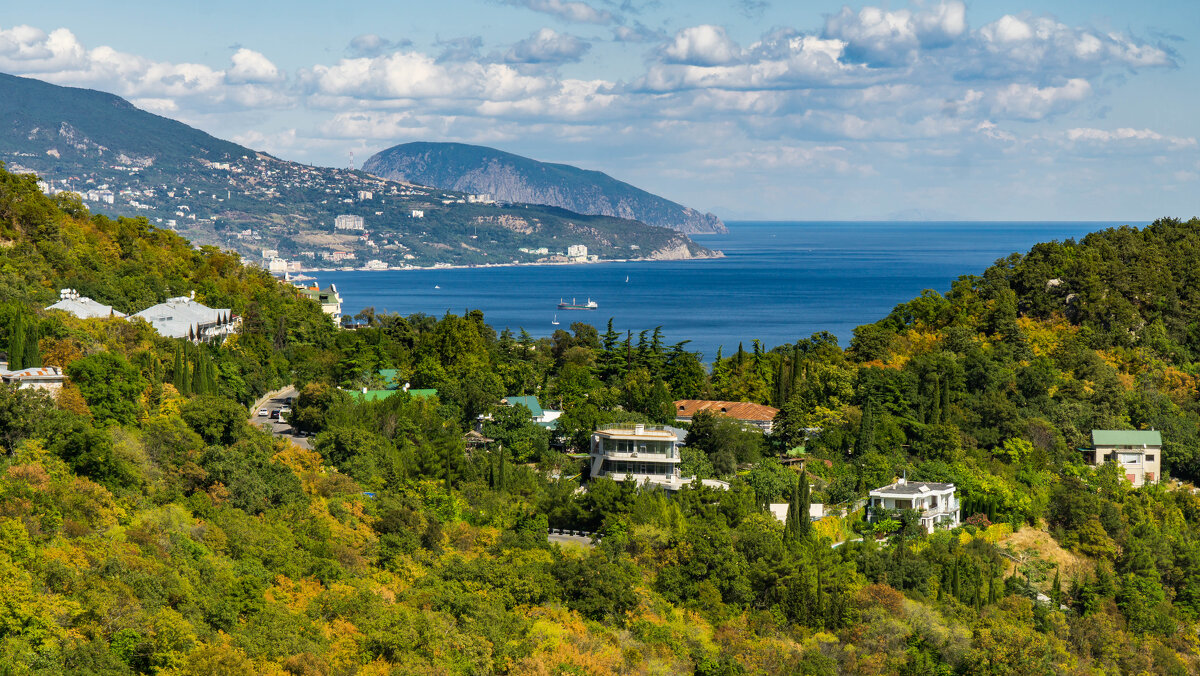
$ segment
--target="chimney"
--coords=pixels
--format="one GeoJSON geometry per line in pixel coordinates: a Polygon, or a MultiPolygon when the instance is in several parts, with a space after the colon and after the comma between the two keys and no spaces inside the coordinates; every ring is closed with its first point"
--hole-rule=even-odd
{"type": "Polygon", "coordinates": [[[403,387],[403,392],[408,392],[410,387],[410,383],[406,382],[403,387]]]}
{"type": "Polygon", "coordinates": [[[645,427],[643,423],[635,423],[635,433],[640,434],[644,433],[645,427]]]}
{"type": "Polygon", "coordinates": [[[902,478],[897,482],[899,486],[903,486],[907,485],[907,473],[905,469],[902,476],[902,478]]]}
{"type": "Polygon", "coordinates": [[[361,390],[364,395],[366,394],[368,390],[367,387],[362,387],[362,390],[361,390]]]}

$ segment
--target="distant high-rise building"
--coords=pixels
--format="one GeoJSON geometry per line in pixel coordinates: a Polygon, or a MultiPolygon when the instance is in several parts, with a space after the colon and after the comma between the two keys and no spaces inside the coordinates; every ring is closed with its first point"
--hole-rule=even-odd
{"type": "Polygon", "coordinates": [[[362,216],[354,215],[338,215],[335,219],[335,230],[364,230],[365,224],[362,216]]]}

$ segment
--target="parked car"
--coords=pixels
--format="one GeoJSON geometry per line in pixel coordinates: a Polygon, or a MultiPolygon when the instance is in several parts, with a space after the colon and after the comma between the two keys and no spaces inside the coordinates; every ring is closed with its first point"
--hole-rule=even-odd
{"type": "Polygon", "coordinates": [[[281,413],[280,409],[273,409],[270,414],[270,418],[274,420],[280,418],[281,413]]]}
{"type": "Polygon", "coordinates": [[[257,415],[260,417],[266,417],[269,415],[269,411],[267,409],[263,408],[259,409],[257,415]]]}

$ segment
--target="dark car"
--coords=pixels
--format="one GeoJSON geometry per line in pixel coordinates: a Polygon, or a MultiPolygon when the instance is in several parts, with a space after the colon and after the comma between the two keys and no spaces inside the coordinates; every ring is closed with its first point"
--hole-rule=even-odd
{"type": "Polygon", "coordinates": [[[270,414],[270,418],[273,420],[281,418],[280,417],[280,409],[273,409],[270,414]]]}

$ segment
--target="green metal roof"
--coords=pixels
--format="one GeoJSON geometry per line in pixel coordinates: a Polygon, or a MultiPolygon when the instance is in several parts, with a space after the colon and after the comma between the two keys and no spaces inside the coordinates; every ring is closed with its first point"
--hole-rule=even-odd
{"type": "MultiPolygon", "coordinates": [[[[365,392],[359,390],[351,391],[350,394],[360,401],[374,402],[385,399],[401,391],[396,389],[386,389],[384,390],[369,390],[365,392]]],[[[417,398],[427,398],[437,396],[437,389],[411,389],[407,391],[410,396],[417,398]]]]}
{"type": "Polygon", "coordinates": [[[1094,445],[1101,446],[1162,446],[1161,432],[1157,431],[1117,430],[1092,430],[1092,440],[1094,445]]]}
{"type": "Polygon", "coordinates": [[[377,373],[383,381],[385,388],[390,390],[399,389],[403,384],[400,379],[400,371],[397,369],[381,369],[377,373]]]}
{"type": "Polygon", "coordinates": [[[529,409],[535,418],[540,417],[544,415],[544,411],[539,402],[537,396],[509,396],[504,399],[511,406],[522,405],[529,409]]]}

